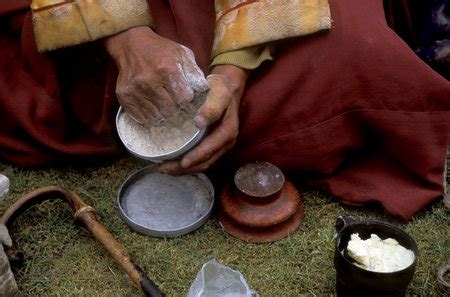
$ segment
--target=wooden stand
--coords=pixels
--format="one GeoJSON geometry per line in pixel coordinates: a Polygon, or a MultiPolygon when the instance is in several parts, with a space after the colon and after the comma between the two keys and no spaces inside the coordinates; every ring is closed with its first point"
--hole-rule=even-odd
{"type": "Polygon", "coordinates": [[[296,231],[302,221],[304,214],[299,194],[293,183],[283,177],[279,179],[280,170],[270,163],[264,162],[263,166],[259,163],[245,165],[236,173],[234,185],[229,184],[225,186],[220,196],[221,210],[219,216],[220,223],[225,230],[234,237],[253,243],[261,243],[272,242],[283,238],[296,231]],[[251,173],[253,177],[238,174],[247,165],[246,171],[251,173]],[[242,185],[237,178],[238,177],[244,180],[253,182],[253,185],[242,185]],[[265,177],[273,173],[275,168],[278,179],[276,180],[265,177]],[[255,175],[259,176],[265,183],[253,178],[255,175]],[[255,183],[260,183],[260,188],[255,190],[255,183]],[[248,166],[252,166],[251,170],[247,170],[248,166]]]}

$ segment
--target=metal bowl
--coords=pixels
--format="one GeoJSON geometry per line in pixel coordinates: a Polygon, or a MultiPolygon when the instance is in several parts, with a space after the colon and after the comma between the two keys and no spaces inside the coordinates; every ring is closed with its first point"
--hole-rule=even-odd
{"type": "Polygon", "coordinates": [[[132,174],[124,181],[119,190],[117,200],[120,214],[126,223],[134,230],[141,233],[157,237],[174,237],[183,235],[195,230],[204,224],[207,220],[212,212],[214,201],[214,189],[210,181],[206,175],[202,174],[193,174],[182,176],[172,176],[155,171],[155,165],[150,165],[132,174]]]}
{"type": "Polygon", "coordinates": [[[155,163],[161,163],[162,161],[174,159],[184,154],[192,148],[201,141],[206,134],[207,127],[200,129],[186,142],[182,146],[177,149],[163,154],[155,155],[146,155],[133,149],[125,140],[123,136],[120,132],[119,125],[119,120],[123,113],[125,113],[124,109],[120,106],[116,116],[116,129],[118,134],[121,141],[129,152],[135,156],[139,158],[151,161],[155,163]]]}
{"type": "Polygon", "coordinates": [[[414,276],[418,259],[419,251],[415,240],[405,231],[391,224],[380,221],[358,221],[350,216],[339,216],[336,220],[336,234],[334,258],[334,265],[336,272],[336,288],[337,296],[405,296],[406,289],[414,276]],[[414,260],[408,267],[392,272],[381,272],[371,271],[355,265],[354,261],[348,254],[347,249],[348,243],[353,233],[358,233],[362,239],[368,239],[372,233],[378,235],[381,239],[392,238],[405,248],[413,251],[414,255],[414,260]]]}

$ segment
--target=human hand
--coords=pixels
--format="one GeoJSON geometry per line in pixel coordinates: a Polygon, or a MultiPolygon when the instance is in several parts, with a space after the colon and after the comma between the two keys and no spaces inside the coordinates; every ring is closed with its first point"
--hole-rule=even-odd
{"type": "Polygon", "coordinates": [[[197,127],[201,128],[212,125],[212,129],[208,136],[189,152],[183,156],[181,160],[168,161],[158,166],[158,170],[172,175],[180,175],[205,171],[217,161],[222,155],[233,147],[236,141],[238,135],[239,121],[238,115],[240,100],[243,93],[248,75],[248,71],[232,65],[219,65],[212,70],[212,74],[208,76],[210,87],[207,99],[197,112],[194,120],[197,127]]]}
{"type": "Polygon", "coordinates": [[[159,124],[181,108],[191,109],[190,104],[194,97],[194,93],[206,92],[209,88],[208,83],[203,73],[196,64],[194,55],[190,49],[160,36],[147,27],[136,27],[105,39],[105,47],[117,65],[119,72],[117,81],[116,92],[119,102],[134,120],[142,124],[150,120],[155,124],[159,124]]]}

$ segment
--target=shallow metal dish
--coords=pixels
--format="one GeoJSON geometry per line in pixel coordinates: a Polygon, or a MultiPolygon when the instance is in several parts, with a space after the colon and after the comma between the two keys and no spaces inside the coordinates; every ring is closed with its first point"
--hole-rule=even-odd
{"type": "Polygon", "coordinates": [[[174,237],[183,235],[195,230],[204,224],[207,220],[212,212],[214,201],[214,189],[210,181],[206,175],[202,174],[194,174],[182,176],[172,176],[155,171],[155,165],[150,165],[134,173],[127,178],[121,186],[118,192],[118,206],[120,214],[126,223],[134,230],[141,233],[157,237],[174,237]]]}
{"type": "Polygon", "coordinates": [[[156,155],[145,155],[138,152],[132,149],[120,133],[119,124],[119,119],[121,114],[125,112],[121,106],[120,106],[116,116],[116,129],[118,134],[121,141],[129,152],[139,158],[151,161],[157,163],[161,163],[162,161],[174,159],[182,155],[188,151],[201,141],[201,139],[206,135],[207,127],[200,129],[182,146],[178,149],[164,154],[156,155]]]}

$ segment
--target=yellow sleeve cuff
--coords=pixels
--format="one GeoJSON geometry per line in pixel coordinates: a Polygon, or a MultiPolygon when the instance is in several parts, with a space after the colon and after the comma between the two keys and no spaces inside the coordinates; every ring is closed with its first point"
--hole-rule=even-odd
{"type": "Polygon", "coordinates": [[[215,38],[213,46],[212,55],[214,57],[222,53],[228,52],[274,41],[284,39],[306,35],[325,30],[331,29],[331,17],[329,4],[329,0],[298,0],[294,1],[278,0],[215,0],[216,17],[215,38]]]}
{"type": "Polygon", "coordinates": [[[148,5],[146,0],[76,0],[72,1],[64,0],[34,0],[31,5],[36,44],[39,52],[42,52],[75,45],[95,40],[121,32],[133,27],[142,26],[147,26],[152,24],[152,20],[148,5]]]}
{"type": "Polygon", "coordinates": [[[251,70],[255,69],[261,65],[265,61],[272,60],[272,52],[271,54],[272,47],[268,45],[258,45],[238,50],[228,52],[217,55],[213,60],[210,67],[218,65],[233,65],[244,69],[251,70]]]}

